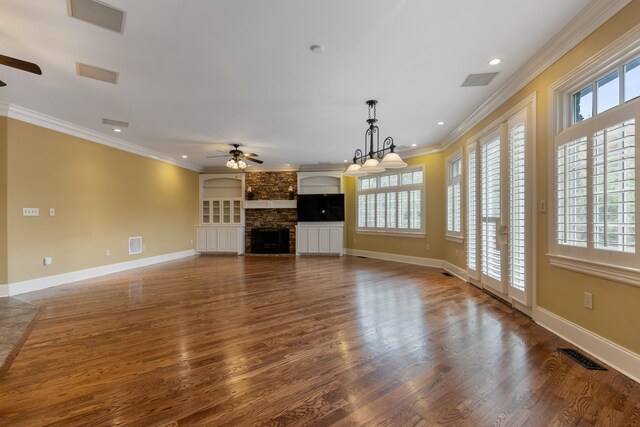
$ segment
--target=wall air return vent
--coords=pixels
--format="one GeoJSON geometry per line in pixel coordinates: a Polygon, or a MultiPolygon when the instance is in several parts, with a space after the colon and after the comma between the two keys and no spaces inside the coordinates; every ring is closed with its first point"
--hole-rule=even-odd
{"type": "Polygon", "coordinates": [[[488,73],[472,74],[468,75],[464,82],[462,83],[462,87],[468,87],[485,86],[489,85],[492,80],[497,76],[498,72],[494,72],[492,73],[488,73]]]}
{"type": "Polygon", "coordinates": [[[102,124],[108,125],[110,126],[114,126],[118,128],[128,128],[129,124],[129,122],[114,120],[106,118],[102,118],[102,124]]]}
{"type": "Polygon", "coordinates": [[[117,84],[119,73],[101,68],[86,64],[80,63],[76,63],[77,75],[113,84],[117,84]]]}
{"type": "Polygon", "coordinates": [[[137,236],[139,237],[130,237],[129,240],[129,253],[130,255],[135,254],[139,254],[143,252],[142,237],[137,236]]]}
{"type": "Polygon", "coordinates": [[[125,12],[109,5],[95,0],[67,0],[67,7],[69,16],[73,17],[78,19],[119,33],[123,33],[124,25],[125,12]]]}

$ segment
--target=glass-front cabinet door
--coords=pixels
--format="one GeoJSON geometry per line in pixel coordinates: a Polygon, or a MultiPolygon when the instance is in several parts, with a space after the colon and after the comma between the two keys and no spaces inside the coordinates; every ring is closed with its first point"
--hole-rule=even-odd
{"type": "Polygon", "coordinates": [[[201,208],[201,220],[203,225],[214,225],[229,224],[238,225],[242,224],[242,199],[206,199],[202,201],[201,208]]]}
{"type": "Polygon", "coordinates": [[[211,222],[211,203],[213,203],[209,200],[203,200],[202,203],[202,214],[201,218],[202,224],[210,224],[211,222]]]}

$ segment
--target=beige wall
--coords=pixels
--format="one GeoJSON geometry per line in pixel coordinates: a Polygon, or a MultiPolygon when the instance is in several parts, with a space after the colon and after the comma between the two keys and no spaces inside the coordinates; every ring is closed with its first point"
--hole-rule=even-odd
{"type": "Polygon", "coordinates": [[[7,187],[7,168],[8,164],[7,159],[7,121],[6,117],[0,117],[0,285],[7,284],[8,279],[7,268],[7,187]]]}
{"type": "Polygon", "coordinates": [[[443,259],[442,251],[444,242],[444,193],[445,189],[443,168],[444,164],[442,153],[437,153],[404,160],[411,166],[424,165],[425,171],[426,227],[426,234],[425,238],[370,235],[355,232],[356,218],[356,178],[345,178],[345,200],[346,206],[345,236],[346,248],[435,259],[443,259]],[[430,249],[425,249],[428,243],[430,249]]]}
{"type": "MultiPolygon", "coordinates": [[[[547,259],[549,215],[537,212],[537,232],[537,298],[539,306],[635,352],[640,354],[640,334],[637,329],[640,322],[640,288],[552,267],[547,259]],[[583,307],[583,292],[593,293],[593,311],[583,307]]],[[[536,172],[537,200],[549,200],[552,196],[548,191],[548,160],[549,156],[548,125],[548,87],[634,26],[640,24],[640,0],[635,0],[540,75],[445,151],[444,158],[455,150],[461,147],[464,142],[532,93],[537,93],[537,109],[536,172]]],[[[464,246],[446,241],[443,250],[445,260],[464,268],[466,263],[464,256],[454,257],[455,251],[464,246]]]]}
{"type": "Polygon", "coordinates": [[[158,255],[193,249],[194,228],[198,213],[198,174],[192,171],[12,119],[7,119],[8,167],[8,195],[0,199],[7,200],[8,222],[8,283],[15,282],[158,255]],[[128,238],[132,236],[143,236],[144,254],[128,255],[128,238]],[[39,217],[22,217],[22,207],[36,207],[40,209],[39,217]],[[47,267],[43,266],[44,256],[53,257],[53,264],[47,267]],[[49,208],[56,208],[55,216],[49,216],[49,208]],[[106,256],[106,250],[110,250],[110,256],[106,256]]]}

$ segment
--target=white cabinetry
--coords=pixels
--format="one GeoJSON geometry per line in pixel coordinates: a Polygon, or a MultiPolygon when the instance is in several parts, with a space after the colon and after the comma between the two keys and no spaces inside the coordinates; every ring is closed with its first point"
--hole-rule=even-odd
{"type": "Polygon", "coordinates": [[[198,252],[211,253],[236,253],[240,254],[244,253],[244,226],[230,226],[226,227],[222,226],[196,226],[196,249],[198,252]]]}
{"type": "Polygon", "coordinates": [[[342,222],[335,223],[299,223],[296,227],[296,250],[297,254],[334,254],[343,255],[343,229],[344,227],[342,222]]]}
{"type": "Polygon", "coordinates": [[[244,174],[202,174],[200,178],[200,225],[196,227],[196,251],[204,253],[232,253],[243,254],[245,250],[244,239],[245,235],[243,199],[244,189],[244,174]]]}

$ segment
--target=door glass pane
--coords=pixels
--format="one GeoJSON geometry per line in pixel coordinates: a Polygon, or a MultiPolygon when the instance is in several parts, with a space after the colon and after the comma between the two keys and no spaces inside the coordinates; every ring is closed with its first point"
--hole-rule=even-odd
{"type": "Polygon", "coordinates": [[[477,210],[476,181],[476,151],[474,150],[469,153],[467,166],[468,170],[467,177],[467,264],[469,269],[473,270],[477,270],[476,260],[477,256],[477,236],[476,220],[477,210]]]}
{"type": "Polygon", "coordinates": [[[509,201],[510,205],[509,250],[509,283],[512,287],[521,291],[525,291],[525,170],[525,126],[521,124],[510,130],[510,138],[509,155],[510,163],[509,167],[510,171],[510,188],[509,201]]]}
{"type": "Polygon", "coordinates": [[[573,124],[578,123],[584,120],[591,118],[593,113],[593,89],[591,84],[573,95],[573,124]]]}
{"type": "Polygon", "coordinates": [[[636,97],[640,96],[640,57],[627,64],[623,67],[624,71],[624,98],[625,102],[630,100],[636,97]]]}
{"type": "Polygon", "coordinates": [[[619,105],[619,98],[620,94],[619,87],[619,81],[618,70],[614,71],[596,82],[597,90],[597,114],[619,105]]]}
{"type": "Polygon", "coordinates": [[[501,258],[501,248],[499,244],[498,237],[500,222],[501,207],[500,158],[500,138],[489,142],[482,147],[481,156],[482,167],[481,184],[482,203],[481,207],[482,227],[482,273],[498,281],[501,281],[501,271],[502,267],[501,258]]]}

